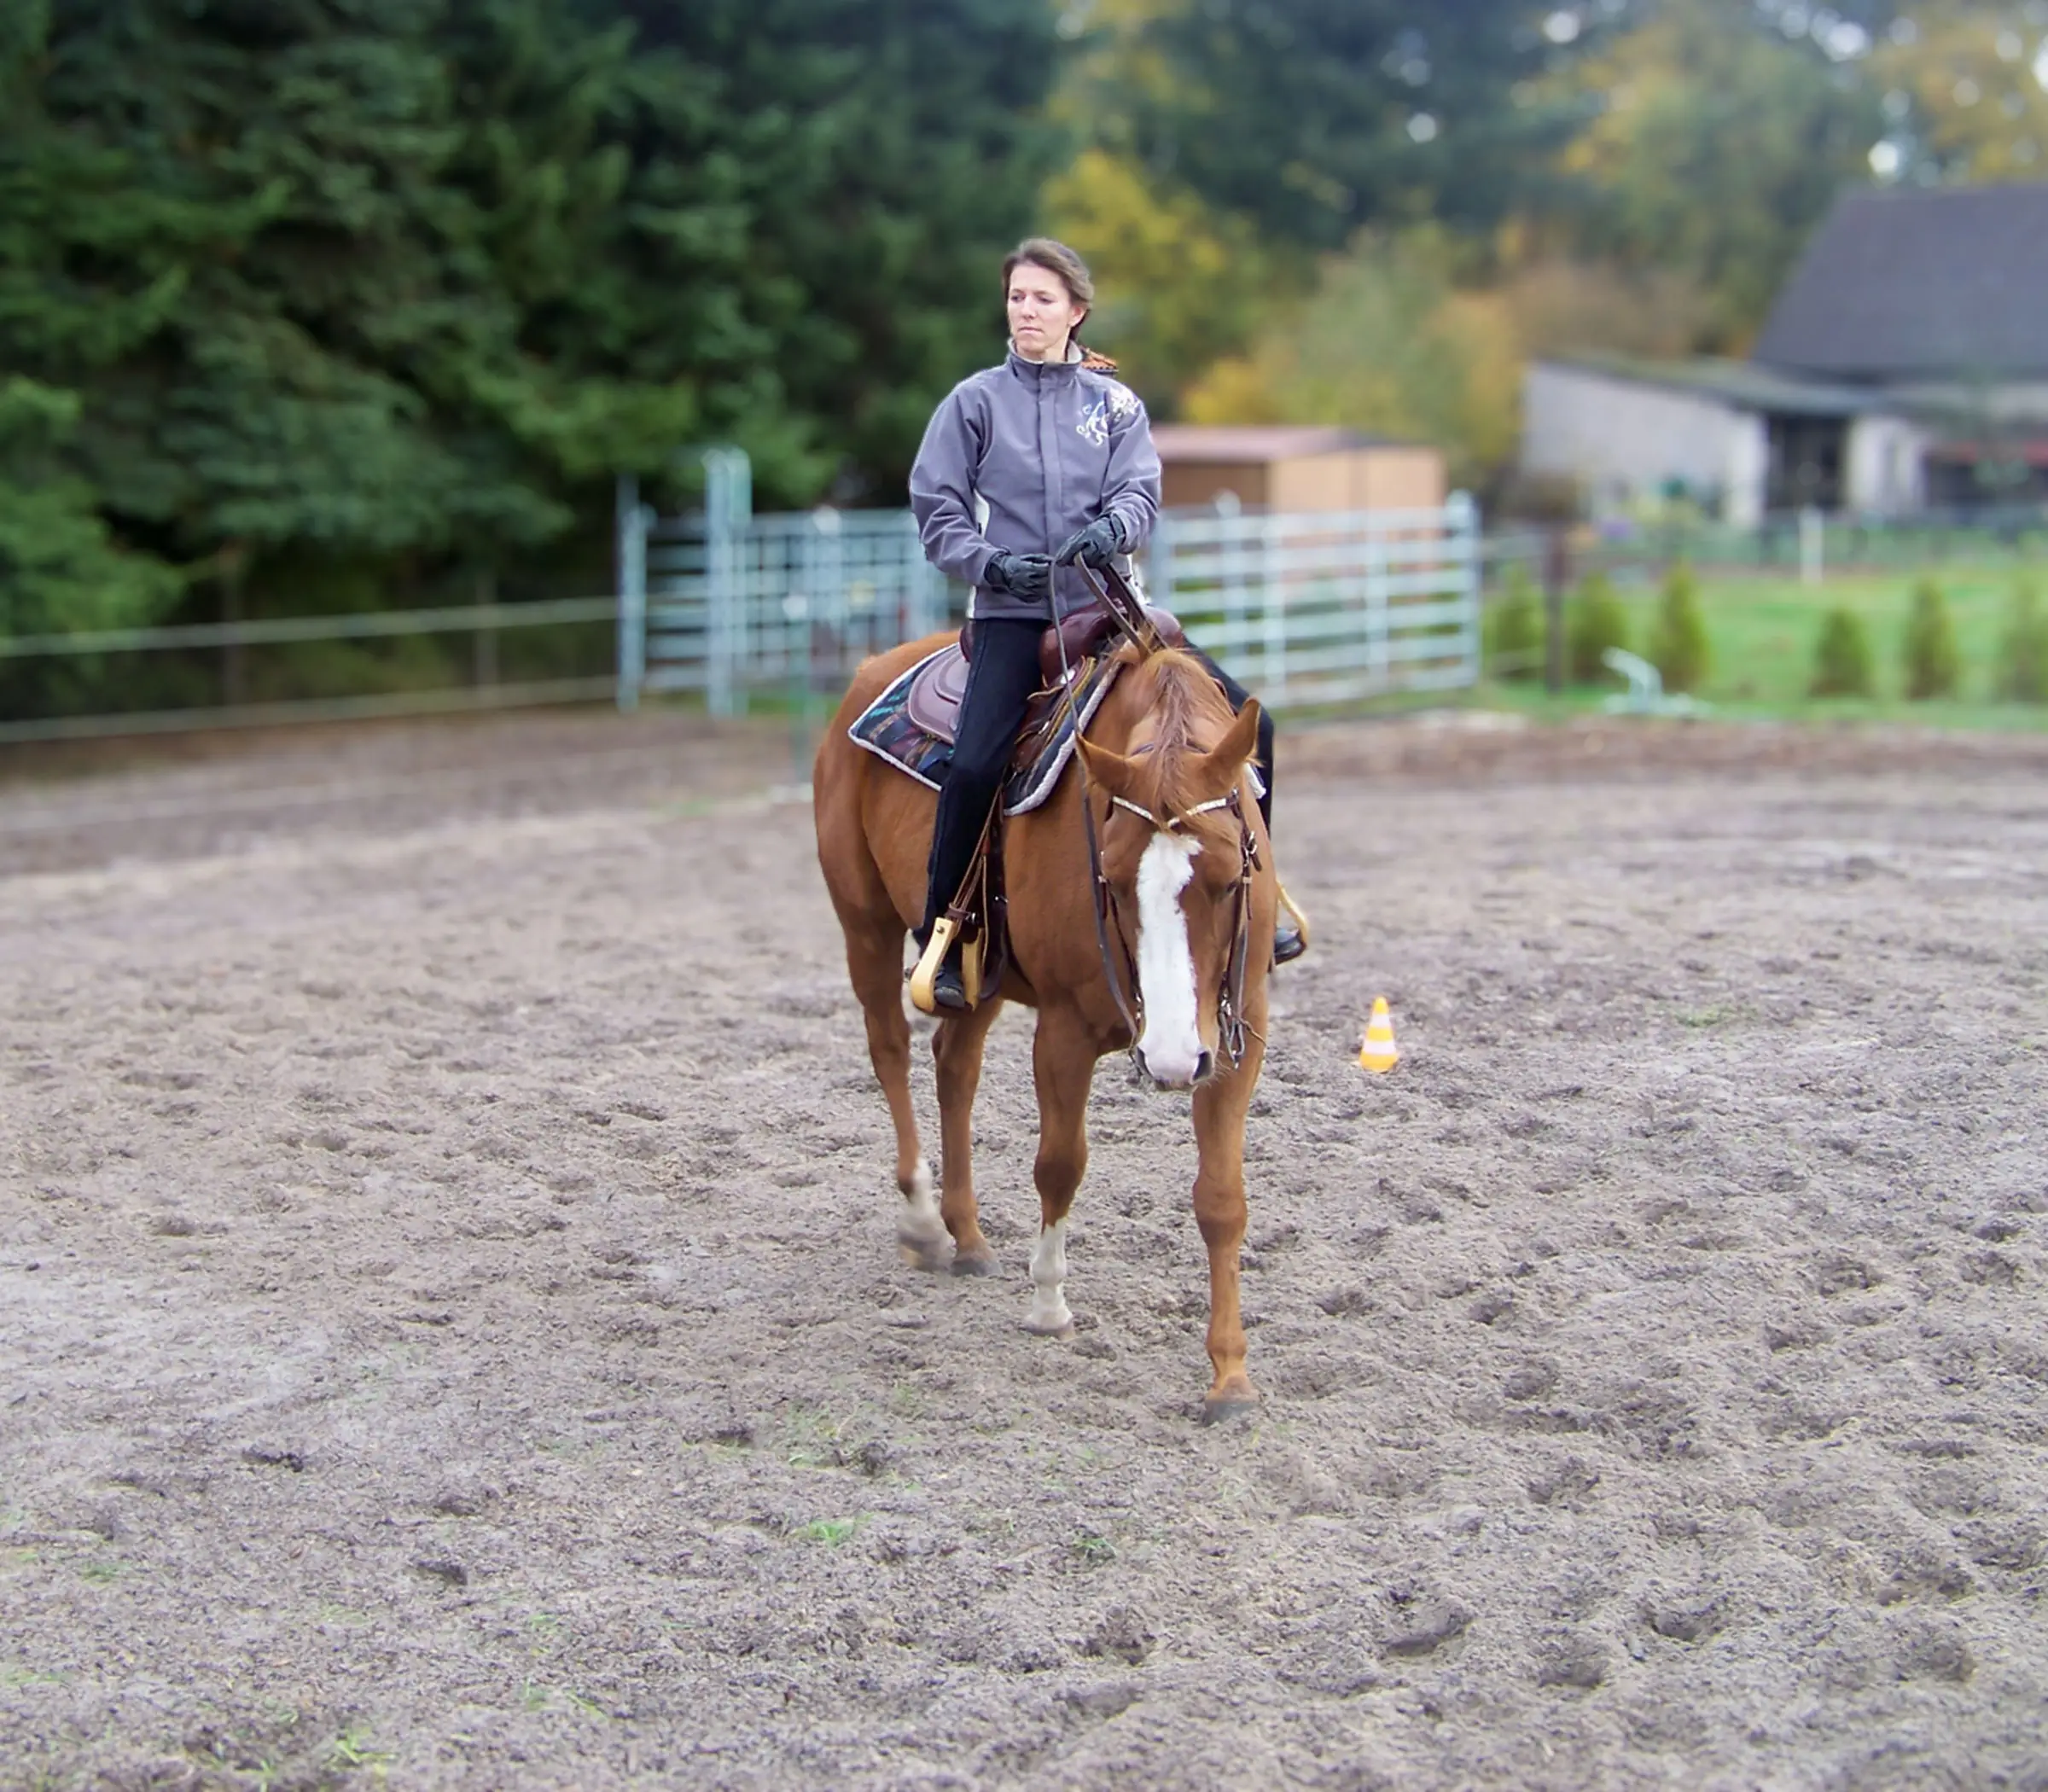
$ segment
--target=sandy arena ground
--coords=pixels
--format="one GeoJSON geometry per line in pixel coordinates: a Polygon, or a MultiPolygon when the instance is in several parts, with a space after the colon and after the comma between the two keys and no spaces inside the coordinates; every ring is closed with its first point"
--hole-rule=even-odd
{"type": "Polygon", "coordinates": [[[1277,980],[1274,1047],[1254,1119],[1247,1295],[1260,1418],[1200,1428],[1206,1295],[1184,1104],[1102,1067],[1068,1289],[1083,1329],[1064,1345],[1023,1334],[1033,1120],[1024,1016],[997,1027],[980,1114],[980,1190],[1005,1277],[957,1283],[899,1265],[889,1143],[800,804],[744,794],[788,774],[788,743],[662,719],[556,718],[296,736],[141,769],[0,765],[0,1786],[346,1787],[2048,1787],[2048,754],[2039,743],[1591,724],[1555,732],[1410,721],[1299,733],[1283,766],[1280,856],[1320,929],[1316,954],[1277,980]],[[1353,1058],[1374,994],[1390,998],[1405,1060],[1380,1080],[1353,1058]]]}

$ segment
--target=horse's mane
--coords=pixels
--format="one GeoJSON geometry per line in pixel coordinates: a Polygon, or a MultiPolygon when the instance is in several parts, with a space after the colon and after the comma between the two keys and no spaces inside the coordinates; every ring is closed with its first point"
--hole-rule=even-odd
{"type": "Polygon", "coordinates": [[[1132,688],[1134,719],[1140,717],[1150,725],[1149,751],[1137,756],[1136,763],[1143,769],[1139,800],[1156,816],[1179,817],[1184,829],[1221,846],[1235,843],[1237,824],[1221,812],[1190,813],[1207,794],[1194,788],[1191,777],[1198,759],[1220,740],[1235,719],[1230,704],[1207,667],[1189,652],[1166,647],[1139,658],[1133,648],[1123,680],[1132,688]]]}

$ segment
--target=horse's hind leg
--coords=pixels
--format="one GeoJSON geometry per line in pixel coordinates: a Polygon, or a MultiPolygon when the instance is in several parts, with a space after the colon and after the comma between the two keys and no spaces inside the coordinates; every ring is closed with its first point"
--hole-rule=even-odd
{"type": "Polygon", "coordinates": [[[889,1108],[897,1140],[896,1180],[907,1204],[898,1222],[898,1241],[908,1260],[928,1270],[944,1266],[946,1234],[935,1197],[932,1172],[922,1154],[911,1098],[910,1079],[911,1027],[905,1010],[902,987],[905,928],[893,916],[887,925],[847,924],[845,928],[851,981],[864,1011],[870,1060],[889,1108]]]}
{"type": "Polygon", "coordinates": [[[972,1113],[980,1080],[986,1036],[1001,1006],[1001,998],[991,994],[969,1013],[950,1017],[939,1026],[933,1043],[941,1121],[941,1212],[945,1227],[955,1242],[954,1271],[962,1274],[986,1274],[994,1268],[994,1256],[980,1228],[972,1174],[972,1113]]]}
{"type": "Polygon", "coordinates": [[[1034,1075],[1040,1115],[1039,1143],[1033,1175],[1041,1201],[1041,1227],[1032,1260],[1033,1297],[1026,1321],[1026,1329],[1045,1335],[1070,1335],[1074,1324],[1062,1291],[1066,1271],[1065,1242],[1069,1208],[1085,1171],[1087,1157],[1085,1114],[1097,1058],[1090,1034],[1078,1021],[1055,1010],[1043,1010],[1034,1039],[1034,1075]]]}

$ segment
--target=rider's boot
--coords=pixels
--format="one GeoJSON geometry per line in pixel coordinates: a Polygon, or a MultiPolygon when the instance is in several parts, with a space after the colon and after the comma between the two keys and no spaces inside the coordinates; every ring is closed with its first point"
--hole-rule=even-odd
{"type": "Polygon", "coordinates": [[[913,1005],[925,1014],[936,1015],[969,1012],[975,1004],[975,992],[969,990],[963,947],[957,939],[957,923],[948,916],[937,919],[911,978],[910,992],[913,1005]]]}
{"type": "Polygon", "coordinates": [[[1310,929],[1306,916],[1282,886],[1279,890],[1272,961],[1276,967],[1289,963],[1301,957],[1308,950],[1310,929]]]}

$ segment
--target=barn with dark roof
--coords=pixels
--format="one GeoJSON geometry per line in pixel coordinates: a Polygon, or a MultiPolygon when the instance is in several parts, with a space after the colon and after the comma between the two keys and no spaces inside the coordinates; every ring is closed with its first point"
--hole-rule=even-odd
{"type": "Polygon", "coordinates": [[[1653,362],[1599,355],[1556,358],[1533,363],[1525,385],[1524,471],[1577,481],[1597,509],[1610,509],[1683,490],[1738,524],[1804,506],[1871,515],[2048,498],[2048,182],[1988,187],[1860,192],[1844,198],[1815,236],[1779,296],[1748,361],[1653,362]]]}

